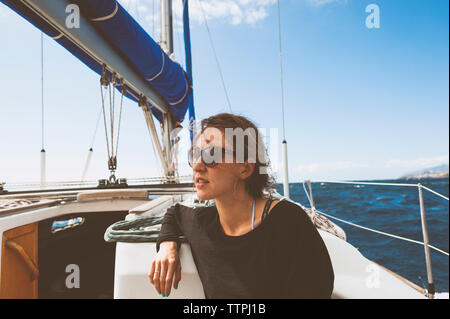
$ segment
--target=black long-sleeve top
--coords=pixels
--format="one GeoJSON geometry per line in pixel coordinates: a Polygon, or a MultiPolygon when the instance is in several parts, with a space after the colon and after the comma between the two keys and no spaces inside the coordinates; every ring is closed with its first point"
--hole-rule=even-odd
{"type": "Polygon", "coordinates": [[[300,206],[283,199],[273,207],[270,213],[259,226],[252,231],[240,236],[229,236],[225,234],[220,224],[218,212],[215,206],[210,207],[192,208],[177,204],[168,209],[163,220],[157,244],[157,252],[162,241],[175,241],[180,248],[180,236],[184,236],[190,245],[195,263],[207,298],[330,298],[333,289],[334,275],[329,255],[323,240],[307,215],[300,206]]]}

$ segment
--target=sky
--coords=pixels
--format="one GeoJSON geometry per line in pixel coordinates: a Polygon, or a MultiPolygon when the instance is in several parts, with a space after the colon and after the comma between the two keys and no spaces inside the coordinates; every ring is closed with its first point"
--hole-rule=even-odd
{"type": "MultiPolygon", "coordinates": [[[[306,180],[372,180],[397,178],[407,173],[449,162],[449,2],[442,0],[280,0],[285,108],[285,135],[288,145],[289,180],[295,182],[306,180]],[[379,7],[379,28],[368,28],[366,7],[373,3],[379,7]]],[[[278,138],[271,141],[270,155],[275,177],[281,179],[281,142],[283,138],[277,20],[277,2],[273,0],[202,0],[190,0],[190,7],[194,94],[197,119],[230,111],[204,21],[203,10],[210,30],[233,113],[246,116],[261,128],[278,130],[278,138]]],[[[87,175],[87,181],[108,178],[106,141],[102,122],[94,135],[101,104],[98,76],[54,41],[44,35],[44,146],[47,156],[46,180],[51,181],[75,181],[81,179],[89,147],[93,146],[94,153],[87,175]]],[[[0,56],[0,182],[10,183],[40,180],[41,120],[41,32],[0,2],[0,28],[2,32],[0,56]]],[[[142,112],[133,101],[124,100],[116,176],[131,178],[162,176],[162,170],[154,151],[142,112]]],[[[159,19],[155,18],[159,8],[159,0],[120,0],[122,4],[155,40],[159,41],[159,19]]],[[[181,0],[173,0],[175,33],[174,38],[175,57],[181,65],[185,66],[181,17],[181,0]]],[[[188,131],[182,130],[179,157],[180,176],[191,172],[187,163],[188,131]]]]}

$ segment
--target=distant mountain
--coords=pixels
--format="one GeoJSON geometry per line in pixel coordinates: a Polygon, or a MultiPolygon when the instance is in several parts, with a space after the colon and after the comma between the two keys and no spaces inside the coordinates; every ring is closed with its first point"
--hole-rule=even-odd
{"type": "Polygon", "coordinates": [[[409,173],[399,178],[400,179],[411,179],[432,178],[442,178],[449,177],[449,165],[447,164],[443,164],[438,166],[421,170],[419,171],[409,173]]]}

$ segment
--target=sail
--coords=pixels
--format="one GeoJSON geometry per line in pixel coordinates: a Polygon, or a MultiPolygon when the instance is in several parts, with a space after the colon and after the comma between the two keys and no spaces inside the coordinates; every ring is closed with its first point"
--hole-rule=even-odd
{"type": "MultiPolygon", "coordinates": [[[[189,99],[192,93],[190,82],[184,71],[179,64],[171,60],[161,48],[123,7],[115,0],[73,0],[69,2],[78,6],[81,14],[125,62],[133,70],[145,81],[146,85],[162,97],[167,104],[176,121],[181,122],[184,118],[188,107],[189,99]]],[[[103,63],[92,57],[76,43],[26,5],[26,1],[8,0],[0,0],[12,9],[65,48],[95,72],[101,75],[103,70],[103,63]]],[[[139,101],[139,94],[129,86],[125,85],[127,90],[126,96],[135,101],[139,101]]],[[[162,119],[161,112],[154,106],[152,112],[158,120],[162,119]]],[[[119,84],[116,88],[121,89],[119,84]]]]}

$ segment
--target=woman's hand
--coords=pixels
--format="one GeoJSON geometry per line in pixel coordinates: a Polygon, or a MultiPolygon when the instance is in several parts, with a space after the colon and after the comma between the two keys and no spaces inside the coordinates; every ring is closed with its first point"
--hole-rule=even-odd
{"type": "Polygon", "coordinates": [[[154,285],[156,290],[164,297],[168,297],[171,291],[172,282],[174,288],[177,289],[179,281],[181,280],[181,265],[177,248],[177,243],[175,242],[169,241],[160,243],[160,249],[152,262],[151,269],[149,273],[149,280],[154,285]]]}

